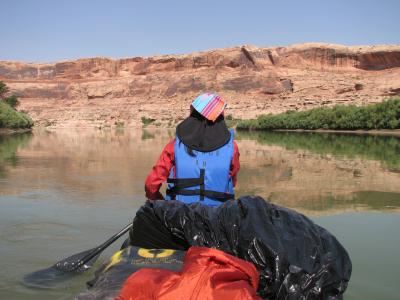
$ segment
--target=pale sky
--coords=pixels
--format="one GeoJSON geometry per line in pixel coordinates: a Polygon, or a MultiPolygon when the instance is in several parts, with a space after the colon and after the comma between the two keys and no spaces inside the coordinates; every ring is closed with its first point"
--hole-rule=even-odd
{"type": "Polygon", "coordinates": [[[284,1],[256,0],[229,1],[223,0],[200,0],[196,1],[164,0],[116,0],[112,1],[94,0],[0,0],[0,60],[16,60],[30,62],[49,62],[68,59],[99,56],[117,58],[163,54],[176,54],[249,44],[262,47],[271,46],[284,46],[297,43],[312,42],[322,42],[349,45],[400,44],[400,0],[337,0],[333,1],[321,0],[288,0],[284,1]]]}

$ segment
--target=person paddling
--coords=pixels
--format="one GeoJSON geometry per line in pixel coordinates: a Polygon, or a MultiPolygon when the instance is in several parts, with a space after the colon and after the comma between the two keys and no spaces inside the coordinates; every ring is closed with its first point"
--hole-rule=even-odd
{"type": "Polygon", "coordinates": [[[176,127],[176,138],[170,141],[163,150],[156,164],[148,176],[145,183],[145,190],[147,198],[151,200],[165,199],[159,190],[163,182],[167,181],[168,185],[165,200],[177,200],[187,203],[200,202],[205,205],[216,206],[230,199],[234,199],[234,188],[237,182],[237,174],[240,168],[238,147],[234,139],[234,131],[228,129],[224,120],[224,110],[227,104],[219,95],[211,93],[205,93],[198,96],[192,103],[190,109],[190,115],[176,127]]]}

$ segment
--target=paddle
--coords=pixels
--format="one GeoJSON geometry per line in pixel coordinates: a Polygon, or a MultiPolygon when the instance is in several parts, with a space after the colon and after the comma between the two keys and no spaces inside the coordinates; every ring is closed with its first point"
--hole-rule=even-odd
{"type": "Polygon", "coordinates": [[[39,287],[49,287],[55,283],[71,277],[75,274],[84,272],[90,269],[101,253],[103,251],[132,227],[132,222],[119,232],[97,247],[73,255],[63,259],[52,266],[48,268],[33,272],[24,276],[23,281],[27,285],[39,287]]]}

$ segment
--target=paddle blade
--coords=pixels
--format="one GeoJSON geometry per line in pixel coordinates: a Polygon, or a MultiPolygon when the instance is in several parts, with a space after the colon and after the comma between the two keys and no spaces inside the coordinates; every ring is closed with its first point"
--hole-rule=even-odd
{"type": "Polygon", "coordinates": [[[98,258],[101,252],[100,252],[84,264],[78,267],[82,260],[84,259],[90,254],[97,250],[97,248],[92,248],[94,249],[87,250],[71,256],[64,259],[58,262],[54,265],[51,267],[61,271],[69,273],[70,272],[80,273],[85,271],[91,268],[94,263],[98,258]]]}
{"type": "Polygon", "coordinates": [[[75,274],[82,273],[91,268],[94,263],[98,258],[102,251],[124,234],[132,227],[132,223],[130,223],[121,230],[121,231],[110,238],[104,243],[98,247],[75,254],[56,263],[56,264],[49,268],[41,270],[28,274],[23,278],[23,282],[25,285],[44,288],[48,288],[71,277],[75,274]]]}
{"type": "Polygon", "coordinates": [[[23,278],[23,283],[29,286],[41,288],[49,288],[59,283],[72,277],[78,273],[82,273],[91,268],[94,263],[99,257],[100,253],[78,268],[77,266],[81,260],[95,250],[97,248],[93,248],[71,256],[60,261],[48,268],[36,271],[26,275],[23,278]]]}

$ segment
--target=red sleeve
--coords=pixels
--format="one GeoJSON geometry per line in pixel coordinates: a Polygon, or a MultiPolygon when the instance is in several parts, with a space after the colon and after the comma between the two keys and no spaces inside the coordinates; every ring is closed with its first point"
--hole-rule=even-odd
{"type": "Polygon", "coordinates": [[[175,138],[166,145],[161,154],[156,164],[152,169],[150,173],[146,178],[145,187],[146,197],[151,200],[156,200],[165,199],[159,191],[159,190],[163,182],[169,177],[170,171],[174,164],[174,150],[175,138]]]}
{"type": "Polygon", "coordinates": [[[240,155],[237,143],[234,140],[234,151],[232,160],[230,168],[230,176],[232,179],[234,187],[236,187],[237,181],[237,174],[240,168],[240,164],[239,159],[240,155]]]}

